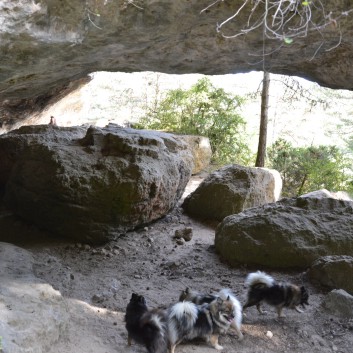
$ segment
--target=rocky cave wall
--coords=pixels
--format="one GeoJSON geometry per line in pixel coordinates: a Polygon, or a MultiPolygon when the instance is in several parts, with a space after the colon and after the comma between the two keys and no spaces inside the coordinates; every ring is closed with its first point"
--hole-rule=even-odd
{"type": "MultiPolygon", "coordinates": [[[[216,31],[216,25],[235,13],[243,1],[221,1],[204,12],[200,12],[213,2],[206,0],[177,1],[167,0],[89,0],[85,1],[77,0],[3,0],[0,5],[0,124],[9,119],[21,119],[26,113],[42,109],[52,98],[74,86],[73,82],[86,78],[88,73],[96,71],[119,71],[123,72],[152,71],[181,74],[186,73],[218,74],[235,73],[266,69],[274,73],[302,76],[332,88],[353,89],[353,69],[351,64],[353,57],[353,23],[352,18],[353,1],[321,1],[327,14],[340,20],[331,25],[309,33],[307,37],[296,40],[289,46],[280,42],[267,40],[264,46],[261,28],[246,35],[227,40],[216,31]],[[267,53],[264,57],[263,50],[267,53]]],[[[234,34],[245,28],[250,6],[242,15],[225,27],[225,34],[234,34]]]]}

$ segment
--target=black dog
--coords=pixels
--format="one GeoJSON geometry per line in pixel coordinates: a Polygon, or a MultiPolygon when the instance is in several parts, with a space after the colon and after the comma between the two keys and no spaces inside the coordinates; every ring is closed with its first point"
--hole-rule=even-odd
{"type": "Polygon", "coordinates": [[[145,298],[141,295],[133,293],[129,303],[127,306],[125,316],[126,328],[128,332],[128,345],[131,345],[132,340],[144,345],[149,353],[167,353],[168,349],[167,320],[167,314],[165,310],[157,309],[149,310],[147,307],[145,298]]]}

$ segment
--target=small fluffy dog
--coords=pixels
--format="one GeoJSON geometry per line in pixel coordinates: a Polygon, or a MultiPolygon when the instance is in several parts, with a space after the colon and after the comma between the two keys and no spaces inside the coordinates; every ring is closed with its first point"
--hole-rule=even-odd
{"type": "Polygon", "coordinates": [[[276,307],[278,316],[280,318],[286,316],[282,314],[282,309],[286,307],[293,309],[301,313],[304,312],[297,307],[300,305],[305,309],[305,305],[309,305],[308,301],[309,295],[304,286],[300,287],[293,284],[285,283],[278,283],[269,275],[260,271],[248,274],[245,284],[248,288],[247,297],[247,302],[244,304],[243,309],[256,305],[257,309],[261,315],[264,313],[261,309],[261,302],[265,301],[268,304],[276,307]]]}
{"type": "Polygon", "coordinates": [[[170,353],[174,353],[175,348],[181,341],[193,339],[199,337],[204,338],[211,343],[212,346],[218,350],[224,349],[219,345],[218,340],[219,334],[225,333],[229,329],[230,325],[234,318],[234,308],[233,301],[228,298],[225,300],[217,296],[212,302],[198,305],[189,301],[180,302],[170,307],[168,311],[168,329],[170,349],[170,353]]]}
{"type": "Polygon", "coordinates": [[[179,298],[179,301],[190,301],[198,305],[206,303],[210,303],[219,297],[224,300],[228,298],[232,301],[233,307],[233,314],[234,318],[231,323],[231,325],[235,330],[238,336],[239,340],[243,340],[243,335],[241,331],[242,317],[242,310],[241,305],[239,301],[232,292],[228,289],[222,289],[219,293],[215,295],[209,294],[203,294],[196,291],[189,289],[191,288],[187,288],[183,290],[179,298]]]}
{"type": "Polygon", "coordinates": [[[167,313],[165,310],[157,309],[148,310],[145,298],[141,295],[133,293],[130,300],[129,304],[127,305],[125,317],[126,328],[128,332],[128,345],[130,346],[133,340],[140,344],[144,344],[149,353],[167,353],[168,349],[167,320],[167,313]]]}

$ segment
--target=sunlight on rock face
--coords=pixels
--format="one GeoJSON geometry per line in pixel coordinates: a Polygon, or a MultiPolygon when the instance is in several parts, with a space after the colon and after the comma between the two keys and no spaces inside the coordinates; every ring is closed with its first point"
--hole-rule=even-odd
{"type": "Polygon", "coordinates": [[[22,347],[30,347],[35,352],[45,352],[66,331],[68,314],[65,302],[60,292],[56,290],[50,285],[38,279],[33,272],[33,266],[34,260],[31,254],[25,250],[6,243],[0,243],[1,265],[1,281],[0,302],[5,304],[0,306],[0,329],[3,348],[5,352],[23,352],[22,347]],[[40,338],[45,336],[45,342],[40,338]],[[21,331],[21,335],[17,334],[21,331]]]}

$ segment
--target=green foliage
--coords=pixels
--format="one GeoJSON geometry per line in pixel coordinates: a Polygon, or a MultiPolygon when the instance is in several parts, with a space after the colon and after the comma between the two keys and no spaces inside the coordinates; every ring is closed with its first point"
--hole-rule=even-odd
{"type": "Polygon", "coordinates": [[[289,44],[288,45],[293,43],[293,39],[291,38],[284,38],[284,40],[285,44],[289,44]]]}
{"type": "Polygon", "coordinates": [[[353,192],[352,175],[347,172],[352,172],[351,168],[352,162],[335,146],[321,146],[299,147],[293,147],[287,140],[279,139],[269,148],[268,153],[269,163],[272,168],[279,171],[283,180],[283,184],[282,195],[291,197],[301,195],[306,193],[324,188],[332,192],[341,191],[345,191],[349,193],[353,192]]]}
{"type": "Polygon", "coordinates": [[[153,108],[149,109],[147,115],[140,120],[140,122],[133,127],[146,129],[161,130],[174,133],[205,136],[209,138],[213,155],[213,162],[220,165],[228,163],[237,163],[247,165],[250,163],[250,151],[245,141],[245,122],[240,113],[240,109],[243,102],[243,98],[226,93],[223,89],[214,87],[208,78],[202,78],[188,90],[176,89],[170,90],[159,104],[153,108]]]}

